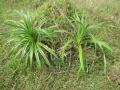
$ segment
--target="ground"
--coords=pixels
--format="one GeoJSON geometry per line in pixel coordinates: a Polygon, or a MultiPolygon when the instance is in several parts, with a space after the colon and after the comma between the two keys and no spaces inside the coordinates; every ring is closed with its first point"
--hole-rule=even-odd
{"type": "MultiPolygon", "coordinates": [[[[80,9],[83,14],[90,18],[94,21],[102,21],[111,23],[111,27],[108,28],[98,32],[98,36],[99,36],[104,40],[106,41],[112,46],[113,50],[113,57],[109,57],[112,63],[108,63],[107,71],[108,75],[104,75],[103,70],[98,70],[99,65],[96,70],[89,73],[83,73],[78,77],[76,73],[76,67],[56,71],[57,70],[41,71],[42,72],[37,71],[29,72],[29,74],[21,74],[21,72],[17,72],[16,68],[20,66],[13,66],[14,62],[11,65],[7,56],[7,50],[3,49],[4,45],[3,43],[5,42],[3,37],[1,38],[0,36],[0,90],[120,90],[120,62],[120,1],[118,0],[72,0],[73,4],[79,9],[80,9]]],[[[0,32],[4,32],[10,29],[5,25],[6,21],[10,19],[14,19],[15,10],[28,10],[28,9],[32,12],[36,11],[36,7],[41,0],[0,0],[0,32]]],[[[15,19],[18,20],[17,16],[15,19]]],[[[19,63],[20,62],[16,61],[15,62],[19,63]]]]}

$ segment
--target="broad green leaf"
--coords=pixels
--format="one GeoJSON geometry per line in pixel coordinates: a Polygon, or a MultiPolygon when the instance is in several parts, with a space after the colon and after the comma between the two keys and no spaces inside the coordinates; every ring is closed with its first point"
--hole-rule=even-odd
{"type": "Polygon", "coordinates": [[[32,68],[33,58],[34,60],[33,56],[34,52],[33,51],[33,47],[31,45],[29,53],[30,53],[30,54],[29,58],[30,56],[30,65],[32,68]]]}
{"type": "Polygon", "coordinates": [[[57,59],[57,56],[54,51],[55,50],[53,50],[46,45],[41,43],[38,44],[51,54],[54,55],[57,59]]]}
{"type": "Polygon", "coordinates": [[[85,68],[84,64],[83,53],[82,46],[80,46],[78,47],[79,53],[80,66],[78,72],[79,73],[81,71],[85,71],[85,69],[83,68],[85,68]]]}
{"type": "Polygon", "coordinates": [[[40,52],[41,56],[43,57],[45,61],[48,66],[51,66],[49,60],[48,61],[47,57],[41,48],[40,46],[39,48],[39,44],[37,47],[39,52],[40,52]]]}
{"type": "Polygon", "coordinates": [[[38,65],[37,64],[38,68],[41,68],[41,62],[39,56],[39,54],[36,47],[35,49],[35,53],[36,61],[38,65]]]}

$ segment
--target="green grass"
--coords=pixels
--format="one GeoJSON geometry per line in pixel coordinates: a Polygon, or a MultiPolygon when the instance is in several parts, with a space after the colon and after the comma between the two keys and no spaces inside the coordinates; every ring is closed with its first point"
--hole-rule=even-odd
{"type": "MultiPolygon", "coordinates": [[[[87,46],[83,47],[84,40],[78,44],[72,42],[71,38],[67,38],[72,31],[74,32],[68,19],[70,19],[77,29],[74,30],[79,31],[78,27],[80,24],[80,28],[82,28],[81,24],[77,23],[78,25],[75,24],[74,21],[76,19],[70,18],[74,15],[74,8],[70,9],[69,4],[63,4],[64,0],[60,3],[55,2],[54,4],[52,0],[48,0],[45,4],[45,1],[33,0],[8,0],[10,1],[1,0],[0,5],[0,32],[5,32],[3,33],[9,32],[11,33],[7,33],[13,36],[12,37],[8,36],[0,35],[0,90],[10,90],[8,89],[16,90],[119,90],[120,88],[118,80],[120,72],[119,74],[120,67],[119,69],[120,62],[119,64],[120,55],[119,57],[120,42],[119,37],[120,39],[119,33],[120,35],[119,26],[120,26],[119,19],[120,14],[119,11],[119,6],[120,2],[117,0],[100,0],[102,1],[95,0],[91,0],[94,2],[90,2],[90,0],[75,0],[74,4],[78,9],[79,13],[78,13],[80,17],[85,15],[88,24],[84,23],[83,27],[87,25],[94,25],[105,22],[101,24],[109,23],[110,26],[104,26],[106,25],[101,26],[94,31],[89,33],[90,35],[89,39],[92,44],[87,46]],[[26,33],[21,35],[25,36],[30,35],[32,39],[36,39],[32,41],[37,41],[35,36],[39,36],[37,30],[45,30],[47,33],[48,27],[51,31],[56,30],[62,30],[64,29],[63,33],[55,34],[58,38],[52,38],[50,43],[42,42],[42,49],[45,54],[42,58],[43,62],[47,63],[45,60],[49,59],[47,55],[50,50],[57,53],[58,59],[53,57],[54,55],[51,56],[54,62],[54,68],[48,69],[47,67],[42,70],[31,70],[25,67],[25,63],[21,61],[21,55],[20,53],[16,59],[13,54],[10,57],[8,52],[10,51],[11,47],[15,48],[20,42],[19,40],[23,38],[20,37],[20,31],[18,32],[17,28],[6,25],[6,20],[15,20],[14,26],[25,23],[23,19],[25,17],[15,16],[14,11],[18,11],[22,10],[25,11],[29,10],[29,11],[33,17],[32,18],[36,17],[35,24],[39,24],[36,26],[41,26],[41,20],[46,21],[41,28],[35,27],[33,31],[33,28],[31,31],[33,35],[26,33]],[[6,38],[10,39],[12,38],[14,39],[12,43],[13,44],[8,47],[3,46],[6,42],[6,38]],[[80,73],[79,76],[75,74],[81,66],[86,69],[87,73],[80,73]],[[108,44],[111,46],[113,51],[112,55],[109,54],[111,50],[108,45],[108,44]],[[59,64],[55,63],[58,61],[62,64],[59,70],[59,64]],[[81,56],[83,54],[83,59],[81,59],[79,59],[79,53],[81,58],[81,56]],[[113,70],[113,66],[116,66],[117,69],[113,70]],[[78,47],[75,49],[73,47],[79,46],[79,50],[78,47]],[[71,16],[67,18],[63,18],[66,16],[71,16]],[[47,45],[47,50],[45,50],[46,46],[43,45],[47,45]],[[113,75],[108,73],[113,72],[113,75]],[[84,53],[80,54],[82,50],[84,53]],[[104,69],[106,73],[105,75],[103,69],[104,69]],[[102,41],[108,42],[107,44],[102,41]],[[40,5],[44,5],[41,8],[40,5]],[[23,23],[20,23],[21,19],[23,23]],[[96,49],[94,46],[96,44],[96,49]],[[97,50],[95,54],[95,49],[97,50]],[[117,77],[114,81],[113,79],[117,77]],[[108,51],[104,49],[108,49],[108,51]],[[106,61],[107,58],[107,63],[106,61]]],[[[72,33],[74,41],[79,43],[79,38],[77,35],[72,33]],[[78,38],[78,39],[74,39],[74,38],[78,38]]],[[[15,53],[22,49],[24,45],[16,49],[14,53],[15,53]]],[[[35,49],[31,50],[29,48],[30,52],[35,52],[35,49]]],[[[33,53],[30,54],[27,54],[31,57],[33,53]]],[[[50,36],[45,34],[42,36],[50,36]]],[[[44,41],[47,39],[41,39],[44,41]]],[[[30,43],[29,46],[33,46],[30,43]]],[[[28,21],[30,20],[26,20],[30,23],[32,23],[28,21]]],[[[8,23],[12,25],[13,23],[8,23]]],[[[32,25],[30,24],[30,28],[32,25]]],[[[41,41],[40,38],[39,42],[41,41]]],[[[89,37],[88,33],[87,34],[89,37]]],[[[41,58],[40,59],[41,62],[41,58]]]]}
{"type": "Polygon", "coordinates": [[[37,65],[37,67],[41,68],[44,63],[48,65],[49,66],[51,65],[48,59],[47,52],[48,52],[57,58],[57,56],[54,51],[54,50],[49,47],[44,42],[48,43],[49,41],[47,40],[51,40],[51,39],[56,36],[56,32],[52,30],[49,30],[45,29],[47,30],[40,28],[43,26],[36,28],[34,25],[33,19],[31,15],[30,17],[29,11],[27,14],[21,13],[19,13],[23,18],[24,19],[19,22],[18,22],[11,20],[7,22],[8,25],[14,28],[12,29],[14,30],[9,31],[8,34],[9,35],[8,39],[9,40],[5,43],[9,45],[9,44],[13,46],[10,51],[12,51],[9,53],[14,53],[16,58],[17,57],[20,56],[21,60],[25,60],[24,61],[26,64],[26,66],[30,66],[31,67],[35,65],[33,64],[37,65]]]}
{"type": "Polygon", "coordinates": [[[79,63],[80,63],[78,73],[82,72],[81,71],[85,72],[86,71],[85,68],[86,64],[85,66],[85,59],[86,53],[84,52],[84,48],[88,47],[92,47],[90,48],[95,47],[92,49],[95,49],[95,52],[101,51],[102,55],[103,53],[104,65],[104,70],[106,73],[106,58],[104,50],[106,49],[110,52],[112,52],[112,50],[110,46],[106,43],[102,41],[101,41],[98,39],[93,35],[93,30],[94,32],[101,27],[103,26],[101,25],[105,23],[101,23],[90,25],[86,19],[82,16],[79,16],[77,12],[76,11],[74,12],[75,14],[73,18],[74,23],[71,23],[73,28],[73,30],[74,31],[70,32],[70,38],[72,39],[68,40],[68,41],[65,45],[62,51],[62,61],[63,63],[63,55],[64,55],[63,53],[65,53],[65,49],[67,49],[67,46],[73,42],[73,45],[78,53],[79,63]]]}

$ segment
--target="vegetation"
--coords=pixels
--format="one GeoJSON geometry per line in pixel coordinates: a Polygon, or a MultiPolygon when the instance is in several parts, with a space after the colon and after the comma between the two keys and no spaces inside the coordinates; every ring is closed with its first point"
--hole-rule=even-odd
{"type": "Polygon", "coordinates": [[[55,37],[56,32],[54,31],[42,29],[41,27],[37,28],[33,27],[33,22],[32,17],[28,14],[30,13],[24,14],[20,13],[23,17],[23,21],[19,22],[21,23],[14,21],[9,21],[9,25],[15,28],[15,30],[10,31],[9,34],[10,34],[8,38],[8,42],[6,43],[12,43],[13,41],[13,47],[11,51],[12,53],[14,50],[15,56],[16,58],[19,54],[21,57],[19,57],[23,60],[25,59],[26,66],[29,65],[32,67],[34,63],[37,63],[37,65],[40,69],[41,67],[42,62],[48,64],[46,65],[50,66],[50,63],[46,55],[45,50],[56,57],[57,57],[53,50],[51,48],[44,44],[44,43],[48,41],[47,39],[51,40],[51,38],[55,37]],[[42,57],[45,60],[43,61],[42,61],[42,57]]]}
{"type": "Polygon", "coordinates": [[[75,23],[74,28],[74,32],[71,33],[73,33],[73,37],[72,38],[78,52],[78,56],[80,64],[79,73],[82,69],[82,71],[85,71],[84,59],[83,52],[84,54],[83,45],[84,47],[86,43],[87,47],[89,43],[89,47],[91,43],[92,45],[93,43],[95,50],[96,53],[96,50],[100,48],[101,49],[104,56],[104,65],[106,69],[105,63],[106,64],[105,54],[104,49],[105,48],[111,51],[112,51],[110,47],[104,42],[103,42],[98,39],[96,39],[96,38],[92,33],[92,31],[95,31],[98,27],[100,24],[96,25],[91,25],[87,24],[87,20],[86,22],[82,16],[81,19],[79,17],[77,13],[76,12],[75,23]]]}
{"type": "Polygon", "coordinates": [[[104,1],[91,1],[75,0],[74,2],[71,0],[36,0],[29,0],[23,1],[13,0],[7,1],[1,0],[0,5],[1,9],[0,10],[0,56],[0,89],[3,90],[65,90],[120,90],[119,74],[120,76],[119,69],[119,45],[119,20],[117,20],[119,13],[114,11],[114,9],[119,7],[120,2],[111,0],[107,3],[104,1]],[[82,4],[80,6],[76,4],[82,4]]]}

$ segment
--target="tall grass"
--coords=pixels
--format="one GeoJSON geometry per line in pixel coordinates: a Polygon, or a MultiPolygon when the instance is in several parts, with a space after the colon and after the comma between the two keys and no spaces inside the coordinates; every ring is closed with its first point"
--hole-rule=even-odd
{"type": "Polygon", "coordinates": [[[86,63],[85,59],[85,55],[84,48],[87,46],[85,45],[89,45],[90,48],[91,46],[94,47],[93,50],[94,48],[96,53],[97,51],[95,50],[97,50],[100,51],[103,56],[104,68],[105,73],[106,71],[106,64],[107,60],[106,62],[105,52],[104,50],[106,49],[111,52],[112,50],[110,46],[105,42],[101,41],[101,40],[96,38],[93,33],[97,30],[101,28],[104,23],[100,23],[92,25],[90,25],[87,21],[85,17],[81,16],[80,17],[78,13],[76,10],[73,18],[72,21],[69,20],[72,27],[73,27],[73,31],[71,32],[70,33],[70,37],[71,39],[66,42],[62,51],[62,63],[64,62],[63,59],[64,61],[63,57],[65,49],[67,49],[67,46],[71,45],[69,44],[73,45],[73,46],[76,50],[78,52],[78,56],[77,56],[79,60],[79,68],[78,73],[82,72],[81,71],[85,72],[86,71],[85,66],[86,68],[85,61],[86,63]],[[71,23],[72,22],[74,23],[71,23]]]}
{"type": "MultiPolygon", "coordinates": [[[[102,21],[109,22],[102,19],[103,18],[107,18],[108,10],[107,11],[107,15],[100,14],[106,12],[97,11],[97,9],[88,5],[83,2],[86,0],[82,0],[80,4],[78,0],[76,0],[76,4],[83,8],[78,9],[76,7],[70,6],[74,4],[69,2],[71,0],[42,0],[42,5],[40,0],[24,0],[17,2],[15,0],[14,4],[10,3],[10,6],[5,7],[10,1],[2,0],[1,6],[0,6],[3,11],[0,10],[1,19],[2,23],[0,28],[3,32],[0,35],[0,43],[1,41],[0,50],[0,89],[7,90],[11,89],[14,90],[20,89],[21,90],[48,90],[50,89],[55,90],[59,89],[68,90],[72,89],[74,90],[78,89],[79,90],[84,90],[94,89],[98,90],[105,89],[116,89],[117,84],[113,85],[114,83],[109,80],[105,82],[105,78],[101,69],[104,69],[104,73],[109,72],[108,68],[112,69],[107,65],[114,64],[108,60],[113,60],[110,55],[109,57],[107,53],[112,51],[110,46],[105,42],[102,41],[101,37],[106,40],[107,42],[111,41],[111,43],[116,41],[115,46],[115,52],[119,51],[119,48],[117,48],[117,44],[119,47],[118,38],[113,39],[109,38],[110,33],[105,30],[109,29],[113,32],[115,28],[105,28],[104,27],[104,23],[101,23],[102,21]],[[30,6],[30,13],[25,13],[21,12],[17,17],[13,17],[13,10],[15,6],[15,9],[25,9],[30,6]],[[10,26],[4,25],[3,27],[3,21],[9,18],[16,19],[14,20],[10,20],[6,23],[10,26]],[[80,77],[80,80],[76,80],[77,77],[76,72],[76,68],[80,77]],[[107,36],[108,34],[108,39],[103,36],[105,31],[107,36]],[[4,43],[9,46],[3,49],[4,43]],[[30,71],[26,66],[35,69],[30,71]],[[80,72],[87,72],[87,74],[82,75],[80,72]],[[47,69],[40,71],[40,69],[45,68],[47,65],[47,69]],[[52,72],[49,68],[53,65],[52,72]],[[63,30],[63,33],[56,33],[63,30]],[[100,36],[99,32],[102,33],[103,35],[100,36]],[[36,70],[35,70],[37,66],[37,68],[41,68],[36,70]],[[104,29],[103,32],[102,31],[103,27],[104,29]],[[8,38],[6,42],[6,37],[8,38]],[[8,56],[8,51],[10,52],[8,56]],[[98,33],[96,34],[97,29],[98,33]],[[8,29],[7,35],[6,33],[8,29]]],[[[105,6],[106,8],[102,7],[99,9],[105,10],[110,8],[105,6]]],[[[115,35],[110,37],[118,36],[117,35],[115,30],[115,35]]],[[[112,73],[112,76],[117,75],[114,73],[112,73]]],[[[96,4],[98,1],[96,0],[96,4]]]]}
{"type": "Polygon", "coordinates": [[[20,59],[24,60],[24,61],[26,64],[26,66],[30,66],[31,67],[35,65],[33,64],[37,65],[38,68],[40,68],[43,66],[41,65],[48,64],[46,65],[51,66],[50,61],[48,58],[47,53],[49,53],[56,57],[57,59],[57,57],[54,50],[48,46],[45,42],[46,42],[56,36],[56,32],[54,30],[50,30],[44,29],[40,27],[33,27],[33,19],[29,12],[27,14],[21,13],[19,14],[22,16],[22,20],[21,21],[17,21],[9,20],[7,24],[14,29],[10,30],[9,35],[10,33],[10,37],[8,37],[8,40],[7,45],[9,42],[12,46],[11,52],[14,53],[15,53],[15,57],[20,57],[20,59]]]}
{"type": "MultiPolygon", "coordinates": [[[[8,43],[14,47],[11,50],[11,52],[15,54],[15,57],[19,57],[21,59],[25,61],[27,67],[28,66],[33,67],[37,65],[38,69],[39,68],[43,67],[41,66],[46,64],[49,66],[51,66],[51,62],[50,64],[51,59],[52,59],[50,55],[51,55],[57,58],[56,59],[59,64],[60,62],[63,67],[65,64],[65,59],[68,59],[66,53],[66,49],[69,48],[73,47],[75,49],[74,53],[77,53],[76,57],[78,58],[79,62],[79,66],[78,73],[82,72],[81,71],[85,72],[86,70],[86,66],[85,62],[86,62],[85,58],[86,52],[85,54],[84,48],[86,48],[86,45],[94,47],[93,49],[95,49],[95,52],[100,51],[103,56],[104,66],[104,70],[106,73],[106,53],[104,50],[106,49],[110,51],[112,51],[109,45],[106,43],[96,38],[97,37],[92,33],[101,28],[104,23],[92,24],[94,25],[89,24],[86,18],[78,14],[78,12],[76,8],[72,8],[71,4],[70,3],[66,4],[67,1],[64,1],[64,0],[60,2],[59,1],[55,1],[52,6],[51,4],[51,0],[49,5],[48,1],[47,4],[45,3],[45,11],[43,12],[41,12],[43,18],[44,16],[47,23],[44,23],[43,21],[42,25],[34,25],[34,21],[32,17],[29,13],[25,14],[24,13],[20,13],[22,17],[23,17],[21,21],[15,21],[11,20],[7,23],[14,29],[8,33],[11,35],[8,38],[8,43]],[[50,27],[54,26],[59,30],[50,29],[49,31],[49,28],[42,28],[47,26],[50,27]],[[55,37],[57,36],[57,32],[63,32],[60,30],[61,28],[65,30],[62,34],[58,35],[60,37],[55,37]],[[56,55],[55,50],[51,49],[53,48],[54,45],[54,48],[60,50],[58,54],[60,56],[56,55]],[[59,8],[64,5],[68,5],[68,6],[63,7],[63,9],[59,8]],[[56,38],[61,41],[55,41],[56,38]],[[59,57],[61,61],[59,62],[58,58],[57,57],[59,57]],[[47,7],[51,11],[46,10],[47,7]],[[51,42],[49,45],[47,44],[50,42],[51,42]]],[[[44,8],[44,5],[40,7],[44,8]]]]}

